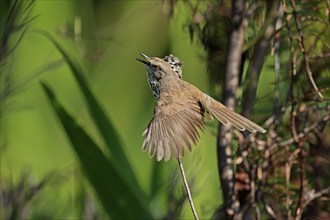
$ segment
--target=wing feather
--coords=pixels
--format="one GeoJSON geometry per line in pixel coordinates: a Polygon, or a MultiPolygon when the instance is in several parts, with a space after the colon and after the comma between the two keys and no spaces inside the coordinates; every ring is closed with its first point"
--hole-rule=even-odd
{"type": "Polygon", "coordinates": [[[186,146],[190,151],[192,150],[191,143],[196,144],[199,138],[199,131],[204,129],[204,110],[197,100],[194,100],[192,96],[186,100],[181,100],[177,103],[174,98],[166,94],[160,96],[155,110],[155,114],[148,126],[146,130],[143,134],[144,138],[142,148],[145,152],[149,147],[149,156],[152,157],[156,154],[156,159],[159,161],[163,159],[166,161],[170,159],[171,155],[177,159],[184,155],[184,147],[186,146]]]}

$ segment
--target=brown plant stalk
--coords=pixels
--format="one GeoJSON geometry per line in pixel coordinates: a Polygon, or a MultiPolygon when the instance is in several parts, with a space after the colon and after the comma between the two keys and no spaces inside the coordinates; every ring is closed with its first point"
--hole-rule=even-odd
{"type": "Polygon", "coordinates": [[[199,219],[196,211],[194,205],[192,197],[190,190],[185,174],[182,162],[181,162],[180,158],[178,158],[178,162],[180,170],[180,171],[184,185],[184,186],[186,190],[189,202],[192,212],[194,216],[194,219],[197,220],[199,219]]]}
{"type": "Polygon", "coordinates": [[[312,86],[314,91],[317,92],[318,96],[322,99],[324,98],[317,86],[313,77],[312,70],[311,72],[310,66],[308,60],[308,56],[307,56],[304,44],[304,39],[303,37],[301,24],[297,14],[296,5],[294,0],[291,0],[290,2],[293,11],[292,11],[295,23],[298,33],[298,43],[300,50],[301,51],[303,55],[303,59],[304,63],[308,78],[312,86]]]}

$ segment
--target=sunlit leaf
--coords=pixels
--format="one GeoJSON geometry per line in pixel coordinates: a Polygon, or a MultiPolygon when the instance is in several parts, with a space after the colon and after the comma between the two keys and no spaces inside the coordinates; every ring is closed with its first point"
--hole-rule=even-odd
{"type": "Polygon", "coordinates": [[[48,86],[42,83],[43,88],[52,106],[65,130],[75,152],[76,152],[82,168],[90,182],[94,186],[95,190],[105,209],[111,218],[118,219],[130,219],[143,218],[141,219],[151,218],[151,215],[144,205],[135,194],[120,173],[115,167],[112,162],[108,160],[99,148],[80,126],[76,122],[72,116],[68,114],[51,90],[48,86]]]}
{"type": "Polygon", "coordinates": [[[49,33],[42,31],[37,32],[48,38],[56,47],[60,52],[68,64],[87,102],[87,106],[90,114],[97,127],[100,134],[104,140],[106,144],[107,148],[111,154],[111,160],[116,168],[122,176],[141,200],[142,202],[145,198],[144,195],[138,184],[133,171],[129,162],[125,154],[118,134],[116,130],[106,115],[101,106],[94,96],[89,87],[85,78],[84,71],[76,60],[71,56],[69,54],[49,33]]]}

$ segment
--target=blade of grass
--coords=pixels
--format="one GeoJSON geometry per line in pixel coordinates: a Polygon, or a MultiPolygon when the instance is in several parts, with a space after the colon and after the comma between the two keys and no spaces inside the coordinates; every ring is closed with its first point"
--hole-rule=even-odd
{"type": "Polygon", "coordinates": [[[97,194],[105,209],[111,218],[116,219],[134,219],[138,218],[145,219],[152,219],[151,214],[145,206],[135,194],[119,172],[109,160],[105,156],[99,148],[80,126],[76,122],[72,116],[67,113],[52,91],[46,84],[42,83],[42,86],[51,104],[65,130],[74,150],[78,157],[83,170],[90,182],[94,187],[97,194]]]}
{"type": "Polygon", "coordinates": [[[135,192],[144,201],[145,196],[138,184],[132,168],[125,154],[118,134],[114,127],[106,115],[101,106],[92,93],[87,82],[85,78],[84,72],[78,63],[69,54],[49,33],[42,31],[36,31],[39,33],[49,39],[56,47],[60,52],[66,61],[75,77],[82,92],[87,102],[88,109],[90,114],[100,133],[105,142],[108,149],[111,154],[111,160],[113,160],[116,167],[118,171],[121,171],[123,176],[132,187],[135,192]]]}
{"type": "Polygon", "coordinates": [[[162,184],[162,180],[161,175],[162,177],[163,172],[161,164],[157,161],[155,159],[152,168],[153,168],[152,172],[151,183],[151,192],[149,198],[151,198],[155,196],[158,192],[162,184]]]}

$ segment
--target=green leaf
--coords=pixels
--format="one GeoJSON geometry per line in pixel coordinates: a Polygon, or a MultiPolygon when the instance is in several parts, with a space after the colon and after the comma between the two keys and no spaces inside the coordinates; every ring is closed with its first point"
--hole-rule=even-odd
{"type": "Polygon", "coordinates": [[[59,118],[78,157],[83,170],[89,180],[94,187],[97,194],[109,216],[114,219],[132,219],[141,218],[143,219],[152,218],[150,213],[146,207],[141,202],[132,191],[132,190],[115,167],[105,156],[99,148],[86,133],[66,111],[57,99],[51,89],[46,84],[42,83],[43,88],[54,110],[59,118]]]}
{"type": "Polygon", "coordinates": [[[162,180],[161,176],[163,175],[163,170],[161,165],[162,164],[155,160],[154,160],[152,168],[153,168],[152,172],[151,183],[151,189],[150,198],[151,198],[157,194],[162,184],[162,180]]]}
{"type": "Polygon", "coordinates": [[[60,52],[68,64],[74,76],[77,81],[80,88],[87,102],[87,106],[90,114],[93,120],[97,127],[99,132],[104,140],[109,151],[111,155],[111,161],[113,161],[116,168],[131,186],[134,191],[141,200],[141,201],[145,200],[145,196],[140,187],[137,181],[131,166],[125,154],[118,134],[116,130],[110,121],[107,117],[101,106],[96,99],[89,88],[87,81],[84,76],[84,72],[78,63],[69,54],[49,33],[42,31],[36,31],[41,34],[50,40],[56,47],[60,52]]]}

